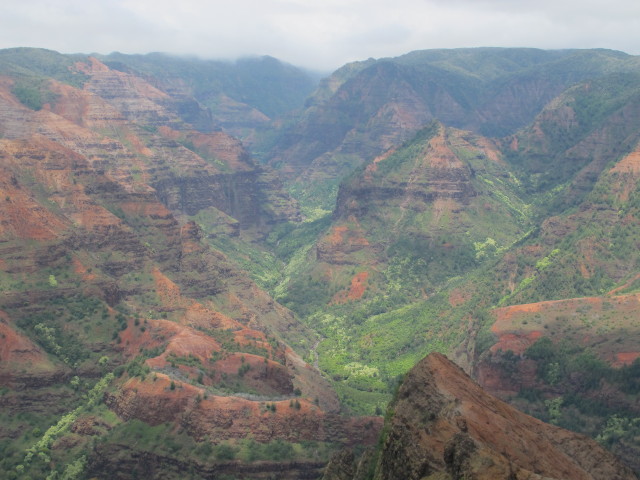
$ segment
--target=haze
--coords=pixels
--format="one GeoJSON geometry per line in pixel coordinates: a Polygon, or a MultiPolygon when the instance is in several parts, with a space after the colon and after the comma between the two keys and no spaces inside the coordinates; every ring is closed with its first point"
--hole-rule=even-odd
{"type": "Polygon", "coordinates": [[[636,0],[582,1],[522,0],[365,0],[237,0],[233,1],[169,0],[4,0],[0,17],[0,48],[24,46],[49,48],[64,53],[109,53],[116,50],[125,53],[146,53],[154,51],[227,59],[250,55],[270,55],[293,64],[316,70],[330,71],[349,61],[398,55],[417,49],[486,46],[556,48],[609,48],[640,55],[640,3],[636,0]]]}

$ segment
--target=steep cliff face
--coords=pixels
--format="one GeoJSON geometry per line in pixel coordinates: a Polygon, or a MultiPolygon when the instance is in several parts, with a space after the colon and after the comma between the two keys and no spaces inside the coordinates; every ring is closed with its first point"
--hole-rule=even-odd
{"type": "MultiPolygon", "coordinates": [[[[312,334],[226,258],[207,244],[204,232],[192,218],[203,211],[220,213],[240,235],[267,234],[275,224],[299,219],[299,212],[272,172],[256,164],[238,141],[221,132],[201,133],[183,121],[171,96],[132,74],[114,71],[93,58],[70,67],[85,79],[83,89],[45,77],[37,82],[49,101],[34,110],[16,96],[15,84],[25,80],[6,75],[0,79],[0,252],[1,317],[0,406],[10,419],[1,426],[2,470],[42,477],[76,462],[118,462],[91,451],[90,443],[99,438],[108,443],[130,424],[173,426],[186,432],[186,441],[175,432],[168,433],[168,441],[194,442],[204,448],[246,440],[255,429],[255,442],[282,445],[304,441],[326,445],[374,442],[380,425],[378,419],[347,420],[339,414],[339,400],[327,381],[286,344],[287,339],[313,338],[312,334]],[[51,425],[65,425],[52,434],[51,425]]],[[[297,456],[313,472],[318,469],[311,453],[297,456]]],[[[279,456],[268,469],[296,472],[297,466],[273,466],[287,459],[279,456]]],[[[136,456],[135,444],[117,444],[136,456]]],[[[212,458],[201,468],[212,471],[212,458]]]]}
{"type": "Polygon", "coordinates": [[[82,90],[50,80],[47,88],[56,100],[35,114],[24,108],[10,92],[15,80],[5,78],[2,135],[8,138],[21,138],[38,132],[91,159],[92,164],[99,160],[110,173],[119,177],[130,176],[129,180],[156,189],[159,197],[171,210],[192,215],[205,208],[213,207],[238,220],[241,230],[259,227],[266,233],[270,225],[299,218],[296,204],[285,194],[279,181],[272,172],[257,165],[238,141],[221,132],[205,133],[196,132],[182,120],[170,103],[171,97],[139,77],[110,69],[93,57],[85,63],[79,61],[74,68],[88,77],[82,90]]]}
{"type": "Polygon", "coordinates": [[[377,157],[340,186],[331,232],[318,245],[318,258],[331,262],[331,246],[339,250],[344,243],[350,253],[377,243],[389,247],[410,236],[415,240],[421,237],[432,244],[438,243],[449,244],[445,248],[463,248],[464,236],[476,240],[484,240],[490,236],[497,236],[498,243],[503,244],[516,237],[526,218],[524,213],[525,207],[519,198],[517,181],[511,176],[499,150],[490,140],[469,133],[448,128],[439,123],[433,123],[400,148],[391,150],[377,157]],[[362,241],[356,241],[352,232],[357,232],[362,241]],[[498,223],[506,227],[497,231],[494,226],[498,223]],[[359,230],[353,228],[352,224],[359,224],[359,230]]]}
{"type": "MultiPolygon", "coordinates": [[[[242,228],[260,227],[263,232],[268,231],[267,225],[300,218],[295,205],[282,190],[282,186],[274,175],[263,167],[257,166],[240,142],[221,132],[202,133],[191,130],[166,100],[171,97],[136,76],[109,69],[95,59],[90,59],[90,64],[79,64],[78,68],[90,77],[84,89],[105,99],[129,121],[155,131],[160,135],[151,135],[144,131],[135,132],[144,144],[142,153],[148,164],[145,169],[150,177],[148,182],[157,190],[159,197],[170,209],[192,215],[212,206],[237,219],[242,228]]],[[[136,144],[135,138],[129,138],[125,135],[124,139],[136,144]]]]}
{"type": "MultiPolygon", "coordinates": [[[[614,52],[479,51],[416,52],[402,58],[350,64],[325,81],[296,125],[271,138],[271,161],[290,181],[315,219],[335,206],[334,216],[300,224],[301,214],[271,168],[257,164],[239,141],[216,129],[215,119],[251,138],[282,108],[258,97],[241,100],[216,90],[214,119],[194,96],[198,88],[174,69],[183,62],[69,57],[38,50],[36,67],[0,51],[0,407],[0,469],[40,479],[85,465],[87,476],[109,469],[117,477],[176,475],[188,469],[199,475],[315,476],[332,449],[375,443],[380,419],[343,417],[338,395],[317,369],[328,371],[346,407],[363,414],[381,413],[397,378],[431,350],[454,353],[488,390],[543,419],[591,434],[638,470],[638,275],[639,85],[634,63],[614,52]],[[226,248],[300,317],[280,305],[212,245],[226,248]],[[500,141],[471,132],[511,133],[543,109],[531,125],[500,141]],[[542,108],[546,101],[574,82],[581,82],[542,108]],[[308,354],[306,363],[288,344],[308,354]],[[281,258],[265,253],[266,241],[281,258]]],[[[402,387],[386,437],[389,449],[379,463],[381,478],[629,478],[593,444],[515,413],[485,396],[440,357],[431,358],[402,387]],[[414,400],[410,391],[422,391],[429,400],[414,400]]],[[[367,475],[345,451],[340,460],[358,480],[367,475]]]]}
{"type": "Polygon", "coordinates": [[[440,354],[431,354],[412,369],[407,375],[390,407],[381,450],[377,465],[375,479],[469,478],[480,479],[548,478],[561,479],[635,479],[633,474],[593,440],[547,424],[519,412],[505,403],[487,394],[460,369],[440,354]]]}

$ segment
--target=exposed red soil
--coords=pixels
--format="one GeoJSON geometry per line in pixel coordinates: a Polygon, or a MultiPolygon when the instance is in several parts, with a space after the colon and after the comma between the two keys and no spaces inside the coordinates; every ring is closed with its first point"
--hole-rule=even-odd
{"type": "Polygon", "coordinates": [[[118,205],[126,214],[144,216],[161,219],[168,219],[172,217],[172,213],[159,202],[153,202],[137,201],[135,202],[122,202],[118,205]]]}
{"type": "Polygon", "coordinates": [[[212,353],[223,351],[220,343],[210,336],[204,333],[187,326],[181,325],[171,322],[160,320],[155,320],[152,325],[154,325],[160,330],[159,332],[168,342],[165,350],[160,356],[147,360],[148,365],[155,368],[162,368],[168,364],[167,359],[168,355],[173,355],[177,357],[187,357],[192,356],[197,358],[203,365],[207,365],[212,353]]]}
{"type": "Polygon", "coordinates": [[[176,323],[163,320],[149,319],[140,321],[140,325],[136,326],[134,320],[129,319],[127,328],[119,333],[121,349],[126,357],[132,358],[140,354],[143,349],[152,349],[164,345],[168,340],[172,336],[178,331],[179,327],[176,323]],[[144,325],[145,330],[141,331],[144,325]]]}
{"type": "Polygon", "coordinates": [[[636,359],[640,357],[640,352],[620,352],[616,354],[616,361],[612,365],[616,367],[619,367],[632,364],[636,359]]]}
{"type": "Polygon", "coordinates": [[[344,234],[349,230],[348,226],[342,225],[340,226],[334,226],[329,234],[325,238],[327,242],[333,245],[341,245],[344,241],[344,234]]]}
{"type": "Polygon", "coordinates": [[[488,159],[497,163],[504,163],[497,147],[493,141],[487,138],[483,137],[475,137],[475,145],[481,149],[488,159]]]}
{"type": "Polygon", "coordinates": [[[74,257],[72,260],[74,273],[80,275],[85,282],[91,282],[97,278],[97,276],[89,271],[89,270],[85,265],[80,262],[80,260],[74,257]]]}
{"type": "Polygon", "coordinates": [[[364,238],[362,229],[360,228],[353,229],[346,225],[334,226],[330,232],[324,239],[333,246],[345,245],[364,246],[368,246],[369,244],[368,240],[364,238]]]}
{"type": "Polygon", "coordinates": [[[367,287],[368,271],[358,273],[352,278],[349,290],[337,292],[330,302],[334,304],[345,303],[352,300],[356,300],[362,298],[366,290],[367,287]]]}
{"type": "Polygon", "coordinates": [[[139,97],[149,99],[163,99],[168,98],[167,94],[161,91],[139,77],[122,72],[112,70],[94,57],[89,57],[88,63],[79,62],[75,65],[78,70],[90,76],[95,81],[119,80],[123,86],[126,86],[127,90],[138,95],[139,97]]]}
{"type": "Polygon", "coordinates": [[[526,313],[539,312],[542,308],[542,304],[546,302],[540,302],[538,303],[524,304],[494,309],[494,314],[496,318],[496,321],[492,327],[492,331],[496,333],[501,330],[501,326],[504,324],[509,324],[512,318],[519,313],[526,313]]]}
{"type": "Polygon", "coordinates": [[[44,241],[57,238],[70,226],[67,220],[43,207],[28,186],[24,184],[17,174],[20,170],[20,164],[25,162],[23,156],[40,155],[43,148],[51,148],[51,156],[60,154],[60,148],[56,148],[55,144],[42,139],[37,146],[26,142],[0,139],[0,201],[2,205],[0,209],[0,236],[44,241]]]}
{"type": "Polygon", "coordinates": [[[640,274],[637,274],[631,279],[623,285],[612,290],[607,293],[609,296],[617,294],[618,292],[627,288],[634,282],[639,279],[640,279],[640,274]]]}
{"type": "Polygon", "coordinates": [[[249,157],[244,149],[240,141],[221,131],[209,133],[193,132],[189,136],[195,147],[211,156],[217,160],[221,161],[229,168],[236,172],[253,170],[254,166],[248,161],[249,157]]]}
{"type": "Polygon", "coordinates": [[[8,324],[3,322],[7,321],[8,317],[4,312],[0,312],[0,369],[5,370],[16,365],[21,364],[25,365],[32,364],[48,364],[50,363],[45,352],[27,337],[19,333],[8,324]]]}
{"type": "Polygon", "coordinates": [[[439,354],[431,354],[409,372],[399,390],[394,405],[394,415],[386,426],[387,434],[378,464],[383,473],[375,478],[422,478],[421,472],[456,472],[454,478],[472,478],[480,480],[543,478],[587,480],[633,479],[634,475],[612,455],[591,439],[545,423],[521,412],[485,392],[458,367],[439,354]]]}
{"type": "MultiPolygon", "coordinates": [[[[264,363],[265,358],[256,355],[244,353],[230,353],[222,359],[215,362],[215,366],[216,372],[235,375],[238,371],[245,363],[253,367],[260,363],[264,363]]],[[[267,363],[271,361],[268,359],[267,363]]],[[[280,365],[275,362],[271,362],[280,365]]]]}
{"type": "Polygon", "coordinates": [[[203,246],[199,241],[200,239],[201,231],[195,222],[187,222],[186,224],[181,226],[180,232],[181,244],[182,250],[184,254],[189,254],[203,251],[203,246]]]}
{"type": "Polygon", "coordinates": [[[491,347],[490,351],[494,353],[500,350],[505,351],[511,350],[514,353],[520,355],[524,353],[526,349],[530,347],[537,340],[543,336],[543,331],[534,331],[526,334],[508,333],[500,335],[499,342],[491,347]]]}
{"type": "Polygon", "coordinates": [[[184,132],[178,131],[173,129],[168,126],[164,125],[160,126],[159,126],[157,130],[159,134],[166,138],[174,141],[180,139],[184,134],[184,132]]]}
{"type": "Polygon", "coordinates": [[[493,313],[496,320],[490,329],[498,338],[497,343],[490,348],[492,352],[512,350],[515,354],[521,354],[541,336],[554,337],[561,332],[562,337],[590,347],[604,360],[615,366],[621,365],[633,356],[634,348],[633,338],[640,327],[635,320],[640,313],[640,294],[600,297],[586,297],[518,305],[494,309],[493,313]]]}
{"type": "Polygon", "coordinates": [[[365,232],[358,224],[353,216],[349,216],[347,221],[355,223],[355,225],[340,225],[334,226],[330,232],[317,244],[316,254],[318,261],[323,261],[329,264],[339,265],[348,264],[361,264],[363,260],[355,260],[351,258],[351,254],[371,248],[376,248],[371,246],[369,241],[365,237],[365,232]]]}
{"type": "Polygon", "coordinates": [[[253,401],[238,397],[205,396],[205,389],[174,380],[172,390],[170,377],[158,372],[155,376],[149,375],[143,382],[138,378],[129,379],[118,393],[106,395],[106,404],[124,419],[138,418],[152,425],[168,422],[179,422],[189,434],[200,440],[208,437],[213,442],[245,438],[249,432],[256,441],[265,442],[277,439],[288,441],[315,440],[320,441],[336,441],[348,444],[374,444],[381,426],[381,418],[348,418],[325,413],[306,399],[298,397],[299,409],[294,406],[296,398],[277,401],[253,401]]]}
{"type": "Polygon", "coordinates": [[[262,332],[248,328],[243,328],[234,332],[234,339],[237,344],[241,346],[246,346],[250,345],[265,350],[269,354],[273,353],[273,347],[267,340],[266,335],[262,332]]]}
{"type": "Polygon", "coordinates": [[[193,327],[198,327],[206,329],[212,329],[237,330],[243,328],[242,324],[235,320],[219,312],[210,309],[197,302],[192,302],[187,308],[182,318],[182,322],[193,327]]]}
{"type": "Polygon", "coordinates": [[[165,360],[169,353],[179,357],[193,355],[204,363],[211,357],[211,353],[221,351],[221,346],[215,339],[191,327],[167,320],[159,319],[153,319],[139,320],[137,325],[130,318],[128,328],[121,332],[120,335],[123,352],[129,357],[133,357],[139,354],[142,349],[151,349],[166,345],[164,353],[157,357],[148,360],[149,366],[162,367],[168,364],[165,360]]]}
{"type": "MultiPolygon", "coordinates": [[[[175,130],[167,126],[160,126],[157,131],[164,137],[176,141],[188,141],[199,151],[212,158],[223,163],[228,168],[235,172],[248,171],[252,170],[254,166],[249,159],[250,159],[240,141],[223,132],[204,133],[195,131],[184,132],[175,130]]],[[[218,171],[219,167],[209,164],[209,167],[218,171]]]]}
{"type": "MultiPolygon", "coordinates": [[[[138,154],[146,157],[150,157],[154,155],[153,151],[145,145],[141,139],[137,136],[131,132],[127,132],[125,137],[128,144],[133,147],[133,151],[138,154]]],[[[144,166],[140,162],[139,166],[144,166]]]]}
{"type": "Polygon", "coordinates": [[[155,266],[152,270],[152,274],[155,284],[155,289],[163,305],[175,307],[179,306],[182,302],[180,287],[174,282],[167,277],[155,266]]]}
{"type": "MultiPolygon", "coordinates": [[[[441,220],[447,216],[447,215],[460,209],[460,204],[456,200],[451,198],[446,198],[438,197],[434,199],[432,206],[432,210],[433,214],[432,219],[430,223],[435,226],[439,225],[441,220]]],[[[441,246],[448,249],[452,249],[453,245],[449,243],[446,243],[441,246]]]]}
{"type": "Polygon", "coordinates": [[[54,364],[46,353],[36,344],[16,329],[6,313],[0,310],[0,386],[6,386],[20,389],[27,385],[38,383],[50,384],[60,380],[65,376],[66,367],[54,364]]]}
{"type": "MultiPolygon", "coordinates": [[[[4,182],[0,181],[0,190],[4,193],[5,207],[2,211],[7,218],[3,225],[10,225],[15,235],[21,238],[31,238],[39,240],[56,238],[72,225],[81,226],[88,230],[99,230],[105,227],[120,226],[122,220],[95,202],[85,191],[85,187],[80,183],[76,183],[78,172],[82,172],[91,167],[89,159],[64,145],[79,148],[78,144],[98,145],[103,140],[92,132],[69,122],[61,117],[46,111],[29,113],[48,131],[47,135],[54,137],[57,141],[37,135],[24,140],[2,140],[0,144],[0,169],[3,173],[4,182]],[[25,178],[25,171],[29,172],[33,179],[25,178]],[[51,208],[51,201],[60,208],[51,208]]],[[[95,182],[107,179],[96,173],[91,179],[95,182]]]]}
{"type": "Polygon", "coordinates": [[[380,155],[377,157],[365,168],[364,175],[364,179],[367,181],[372,181],[373,178],[372,173],[376,172],[378,167],[378,163],[385,160],[393,154],[398,149],[393,148],[380,155]]]}
{"type": "Polygon", "coordinates": [[[101,128],[109,126],[112,130],[115,126],[123,125],[125,121],[124,117],[113,107],[100,97],[87,91],[78,89],[66,84],[51,80],[48,87],[56,94],[56,100],[53,105],[46,105],[45,108],[79,126],[91,128],[101,128]]]}
{"type": "Polygon", "coordinates": [[[239,383],[251,391],[264,395],[292,395],[294,389],[292,381],[292,376],[287,367],[277,362],[255,355],[243,353],[234,353],[224,357],[213,364],[212,370],[215,374],[214,380],[218,382],[225,378],[239,383]]]}
{"type": "Polygon", "coordinates": [[[424,160],[426,164],[435,168],[450,169],[459,169],[464,167],[464,165],[451,149],[445,135],[445,129],[441,128],[439,134],[431,139],[428,144],[428,149],[424,160]]]}
{"type": "Polygon", "coordinates": [[[635,176],[638,176],[640,173],[640,150],[637,150],[630,153],[617,162],[615,166],[609,171],[616,174],[616,172],[623,173],[631,173],[635,176]]]}
{"type": "MultiPolygon", "coordinates": [[[[168,96],[143,80],[111,69],[94,59],[77,67],[91,77],[82,91],[53,81],[48,86],[58,99],[36,113],[23,105],[10,93],[11,81],[0,78],[0,215],[0,236],[4,242],[0,267],[26,275],[47,266],[70,268],[78,277],[59,276],[61,291],[108,297],[109,305],[125,304],[138,314],[127,317],[127,327],[111,345],[89,345],[97,351],[129,360],[159,346],[163,353],[148,360],[148,365],[171,372],[167,358],[192,376],[203,370],[205,383],[219,383],[224,372],[230,378],[227,387],[273,396],[292,396],[297,387],[329,412],[339,410],[337,396],[328,383],[292,351],[279,347],[261,331],[284,332],[288,327],[301,329],[295,318],[203,242],[203,233],[193,221],[182,225],[160,201],[149,180],[168,180],[169,197],[180,189],[180,176],[222,178],[240,173],[246,189],[264,188],[269,176],[254,165],[239,141],[221,132],[206,134],[190,131],[178,133],[160,126],[160,134],[198,149],[202,157],[153,133],[152,127],[165,121],[174,126],[182,124],[167,106],[168,96]],[[225,347],[265,352],[265,356],[223,351],[215,330],[231,330],[225,337],[233,342],[225,347]],[[146,303],[154,289],[160,299],[160,311],[175,321],[154,318],[146,303]],[[153,277],[152,291],[146,282],[132,287],[130,272],[153,277]],[[200,303],[188,296],[190,292],[207,299],[200,303]],[[69,286],[79,277],[88,285],[69,286]],[[221,305],[234,319],[215,310],[221,305]],[[251,368],[239,373],[244,364],[251,368]],[[221,358],[217,366],[210,360],[221,358]]],[[[138,418],[163,417],[180,424],[204,390],[176,381],[172,391],[170,378],[156,371],[143,382],[129,379],[122,392],[137,409],[131,410],[138,418]]],[[[48,355],[5,320],[0,320],[0,377],[5,381],[4,369],[17,364],[29,374],[49,367],[63,382],[71,370],[50,363],[48,355]]],[[[320,407],[300,398],[300,409],[289,407],[290,400],[278,402],[276,415],[258,403],[248,403],[259,418],[296,417],[288,427],[275,423],[262,433],[264,439],[293,437],[308,415],[323,415],[320,407]]],[[[326,436],[340,439],[354,432],[344,429],[342,417],[314,426],[300,438],[317,439],[318,428],[327,430],[326,436]]],[[[230,434],[232,438],[245,438],[252,428],[261,429],[261,422],[249,418],[245,426],[230,434]]],[[[232,412],[225,418],[233,420],[234,405],[243,400],[222,398],[218,403],[232,412]]],[[[223,423],[212,417],[209,434],[213,436],[223,423]]],[[[241,193],[234,191],[234,203],[247,210],[241,193]]],[[[203,192],[215,190],[220,183],[202,183],[203,192]]],[[[59,294],[52,288],[44,288],[41,297],[59,294]]],[[[34,292],[24,292],[24,300],[36,302],[34,292]]]]}

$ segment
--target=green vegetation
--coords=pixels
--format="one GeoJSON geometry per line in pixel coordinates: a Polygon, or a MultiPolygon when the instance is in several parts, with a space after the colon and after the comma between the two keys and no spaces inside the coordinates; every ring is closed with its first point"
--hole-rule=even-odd
{"type": "MultiPolygon", "coordinates": [[[[47,352],[55,356],[68,365],[76,367],[86,362],[94,364],[98,361],[98,355],[90,351],[87,347],[85,338],[109,338],[108,324],[112,324],[115,319],[108,315],[104,303],[96,297],[79,295],[68,296],[62,293],[50,299],[46,305],[46,309],[30,312],[24,310],[16,311],[17,325],[26,332],[33,332],[37,340],[47,352]]],[[[50,287],[52,276],[54,281],[61,276],[50,275],[47,283],[50,287]]]]}
{"type": "Polygon", "coordinates": [[[133,444],[138,452],[149,452],[166,457],[179,459],[183,462],[225,462],[237,460],[244,462],[271,461],[327,461],[335,447],[329,443],[308,441],[310,442],[293,443],[277,440],[267,443],[257,442],[249,436],[245,439],[221,441],[211,438],[206,438],[200,441],[195,440],[184,432],[177,431],[173,425],[166,423],[154,426],[149,425],[139,420],[134,419],[117,425],[102,440],[103,445],[116,444],[133,444]]]}
{"type": "Polygon", "coordinates": [[[518,408],[543,420],[593,437],[613,451],[619,453],[627,449],[638,451],[638,435],[640,420],[634,407],[635,398],[640,392],[640,358],[631,364],[618,368],[612,368],[588,349],[571,341],[562,339],[553,341],[548,337],[542,337],[526,350],[521,358],[510,351],[497,353],[491,357],[490,362],[499,369],[513,385],[518,385],[516,377],[520,374],[519,364],[524,361],[534,361],[539,382],[536,386],[521,389],[514,401],[518,408]],[[615,402],[597,393],[603,391],[618,391],[615,402]]]}
{"type": "MultiPolygon", "coordinates": [[[[89,413],[102,402],[103,394],[114,378],[114,374],[110,373],[100,379],[86,394],[81,405],[63,416],[42,435],[33,445],[26,449],[22,462],[14,467],[14,471],[20,475],[28,473],[35,476],[49,474],[46,478],[55,478],[57,469],[51,470],[51,464],[52,456],[59,453],[52,451],[52,445],[58,438],[69,433],[70,426],[82,415],[89,413]]],[[[61,478],[73,479],[80,478],[86,462],[86,456],[82,455],[74,459],[67,464],[62,463],[59,467],[63,467],[61,478]]]]}
{"type": "Polygon", "coordinates": [[[42,79],[27,78],[16,82],[12,88],[12,92],[21,103],[33,110],[41,110],[45,104],[54,102],[56,97],[46,88],[46,81],[42,79]]]}
{"type": "MultiPolygon", "coordinates": [[[[305,324],[320,334],[323,339],[315,351],[306,356],[311,362],[317,353],[319,367],[329,375],[345,404],[358,413],[375,413],[389,399],[389,389],[397,376],[404,373],[426,354],[433,351],[450,353],[463,339],[465,334],[465,315],[474,315],[484,300],[475,299],[457,309],[448,303],[449,292],[462,276],[478,271],[477,278],[488,288],[489,282],[482,277],[495,262],[525,234],[530,223],[530,207],[522,201],[519,180],[501,164],[490,160],[474,145],[475,139],[465,137],[465,142],[437,122],[433,122],[391,155],[377,162],[375,169],[358,168],[341,185],[341,204],[333,219],[333,229],[319,228],[312,230],[303,226],[292,231],[274,232],[270,238],[280,258],[287,262],[285,277],[274,291],[279,302],[293,310],[305,324]],[[430,167],[422,161],[429,148],[428,144],[438,134],[456,148],[455,154],[477,172],[475,176],[460,178],[461,182],[468,181],[476,193],[464,208],[437,214],[431,201],[409,208],[401,193],[380,203],[370,192],[374,189],[396,189],[410,176],[428,196],[430,167]],[[313,244],[314,238],[307,231],[326,244],[322,249],[341,249],[340,240],[345,246],[344,263],[318,260],[313,244]],[[353,278],[360,273],[367,274],[363,296],[340,301],[335,298],[345,298],[353,278]],[[365,238],[364,247],[352,248],[348,243],[352,237],[365,238]],[[341,208],[350,203],[358,203],[358,211],[342,213],[341,208]],[[301,229],[300,242],[286,241],[301,229]]],[[[539,267],[543,269],[548,265],[543,261],[539,267]]]]}
{"type": "Polygon", "coordinates": [[[87,59],[83,56],[64,55],[51,50],[32,48],[11,48],[0,50],[0,69],[6,74],[39,82],[49,77],[70,85],[81,88],[89,77],[75,70],[73,66],[76,61],[87,59]]]}

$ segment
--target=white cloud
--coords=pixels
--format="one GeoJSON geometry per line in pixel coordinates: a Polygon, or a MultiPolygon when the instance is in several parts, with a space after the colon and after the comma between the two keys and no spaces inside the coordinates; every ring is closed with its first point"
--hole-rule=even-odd
{"type": "Polygon", "coordinates": [[[19,46],[45,47],[63,52],[142,53],[153,51],[192,54],[214,58],[229,58],[252,54],[268,54],[295,64],[321,69],[333,69],[351,60],[398,55],[415,49],[484,46],[526,46],[542,48],[583,48],[600,47],[617,49],[640,55],[640,1],[560,0],[369,0],[236,0],[232,1],[170,0],[4,0],[0,17],[0,48],[19,46]]]}

